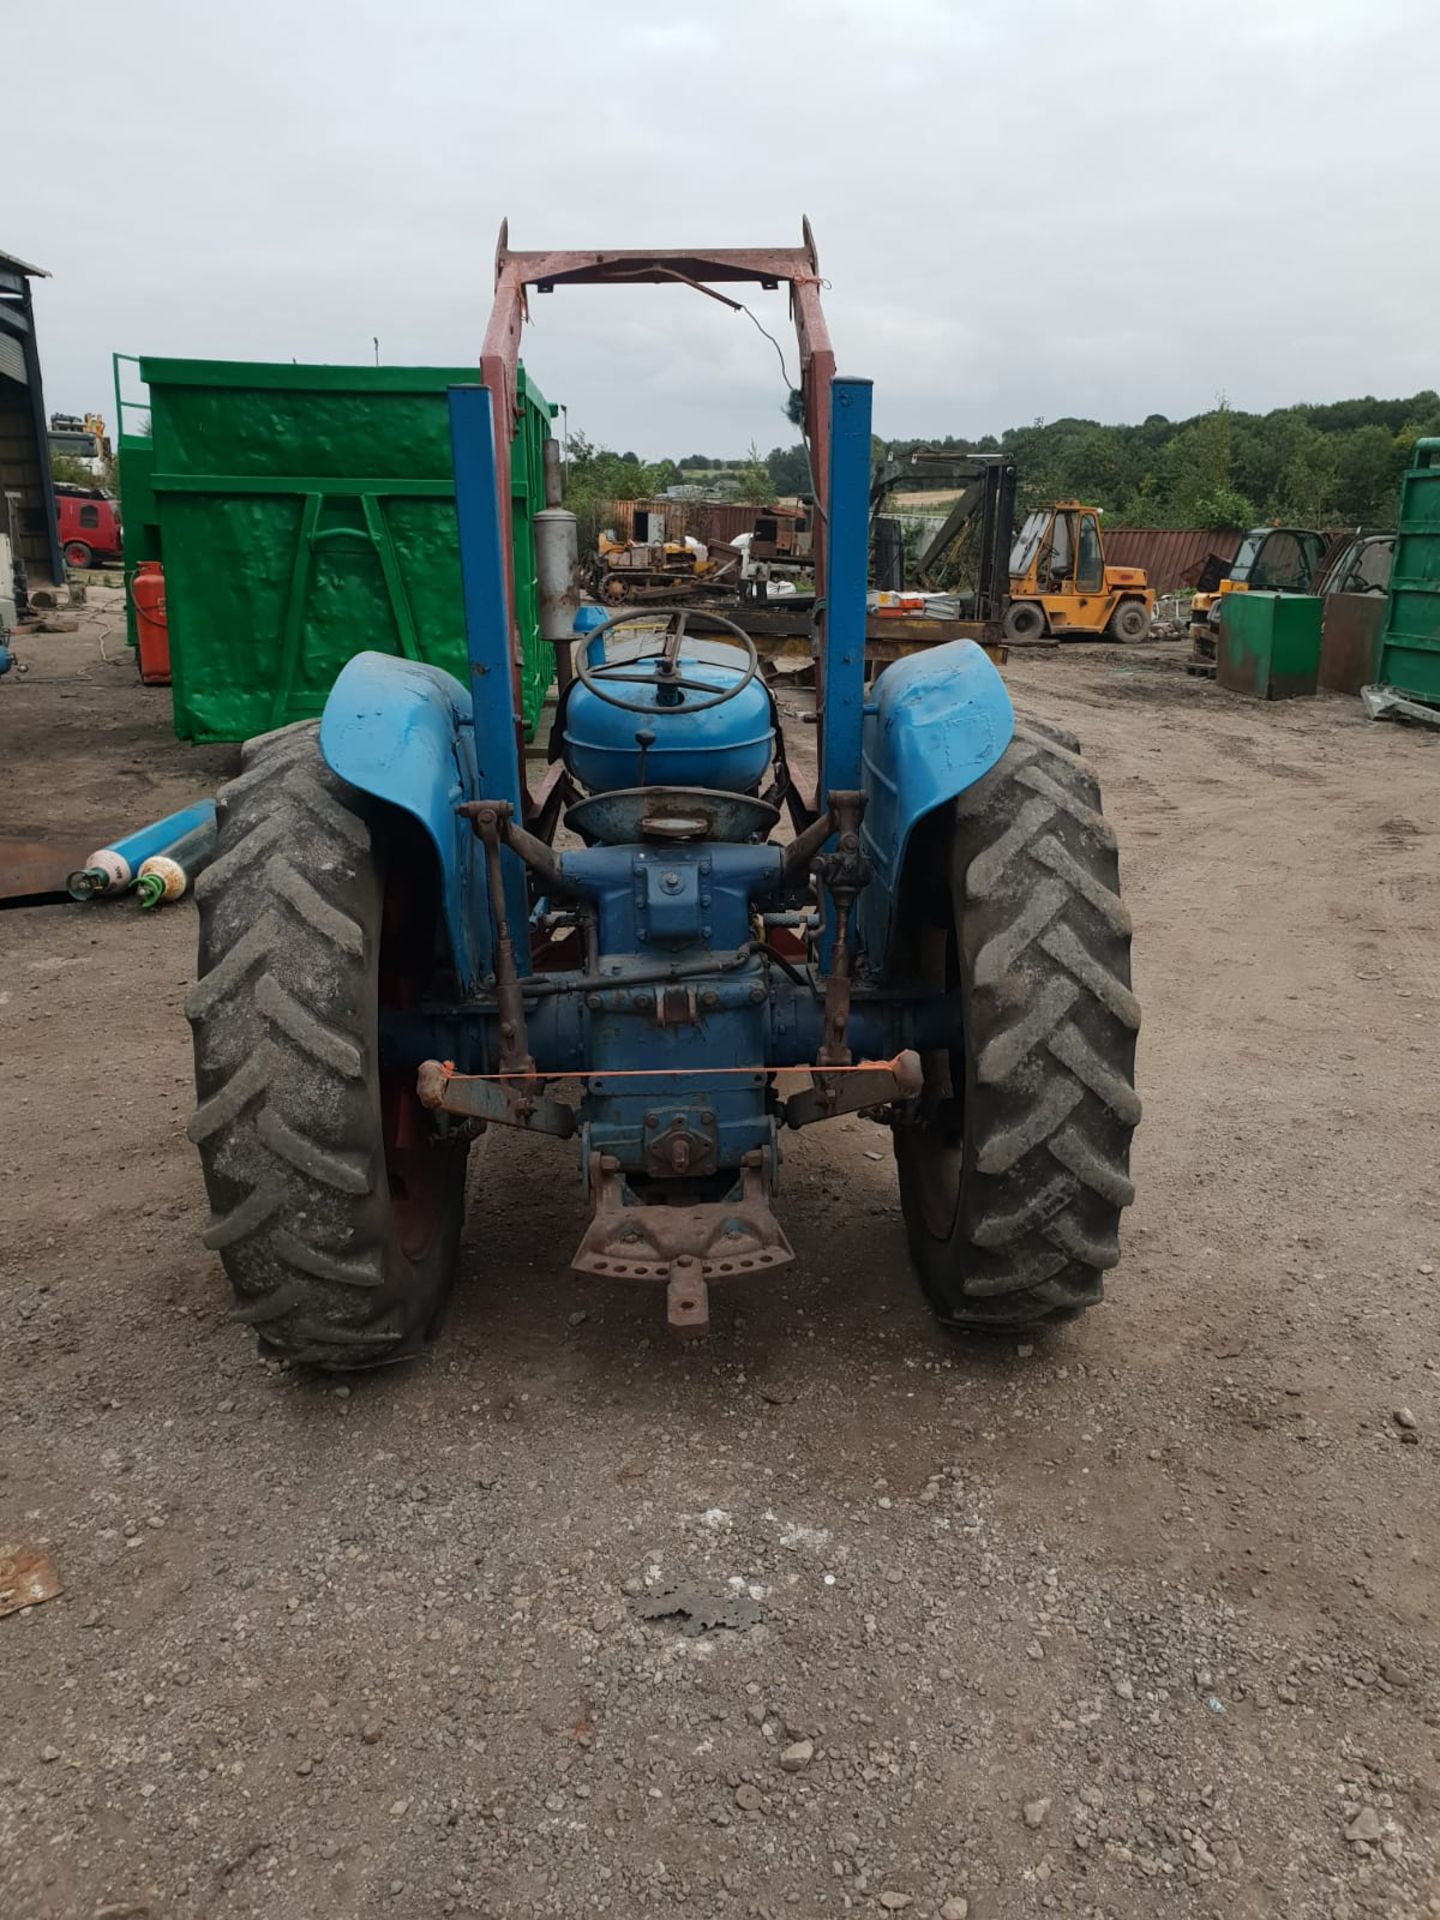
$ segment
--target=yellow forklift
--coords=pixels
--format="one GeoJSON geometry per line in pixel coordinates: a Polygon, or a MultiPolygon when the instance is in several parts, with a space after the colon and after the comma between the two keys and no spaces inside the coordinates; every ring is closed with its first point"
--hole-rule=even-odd
{"type": "Polygon", "coordinates": [[[1156,596],[1143,569],[1107,565],[1098,509],[1067,499],[1028,514],[1012,546],[1009,567],[1009,605],[1003,621],[1005,637],[1021,643],[1046,637],[1105,636],[1126,642],[1142,640],[1150,630],[1156,596]]]}

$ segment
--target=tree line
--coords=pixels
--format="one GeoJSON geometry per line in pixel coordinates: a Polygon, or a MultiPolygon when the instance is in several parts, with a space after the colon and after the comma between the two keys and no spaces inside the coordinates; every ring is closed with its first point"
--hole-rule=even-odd
{"type": "Polygon", "coordinates": [[[777,496],[768,465],[753,445],[744,456],[732,461],[692,456],[683,464],[668,459],[653,463],[642,462],[634,452],[617,453],[593,443],[582,431],[571,432],[566,448],[564,491],[565,504],[576,514],[583,546],[592,547],[607,518],[610,503],[615,500],[650,499],[662,496],[672,487],[688,483],[706,485],[708,477],[723,474],[725,495],[741,501],[767,505],[777,496]],[[697,458],[707,460],[703,467],[696,466],[697,458]]]}
{"type": "MultiPolygon", "coordinates": [[[[1420,437],[1440,436],[1440,394],[1426,390],[1393,401],[1370,397],[1251,413],[1232,409],[1225,400],[1204,414],[1176,422],[1154,413],[1137,425],[1112,425],[1076,418],[1043,421],[976,438],[953,436],[874,443],[877,458],[927,447],[960,453],[1010,453],[1016,461],[1020,508],[1076,497],[1104,509],[1117,525],[1239,527],[1278,521],[1321,528],[1354,524],[1389,530],[1395,523],[1400,478],[1420,437]]],[[[633,453],[615,454],[575,434],[569,444],[568,490],[587,504],[617,497],[650,497],[678,484],[722,475],[729,496],[758,503],[810,491],[809,455],[802,442],[730,459],[701,455],[646,464],[633,453]]]]}
{"type": "MultiPolygon", "coordinates": [[[[927,446],[958,452],[1013,454],[1016,462],[1018,503],[1025,508],[1074,497],[1105,509],[1117,525],[1235,527],[1278,522],[1317,527],[1358,525],[1390,530],[1395,525],[1400,481],[1418,439],[1440,434],[1440,395],[1427,389],[1406,399],[1363,398],[1247,414],[1222,402],[1203,415],[1175,422],[1155,413],[1136,426],[1068,418],[1009,429],[999,436],[894,442],[888,449],[894,455],[927,446]]],[[[777,487],[807,485],[804,447],[773,450],[768,463],[777,487]]]]}

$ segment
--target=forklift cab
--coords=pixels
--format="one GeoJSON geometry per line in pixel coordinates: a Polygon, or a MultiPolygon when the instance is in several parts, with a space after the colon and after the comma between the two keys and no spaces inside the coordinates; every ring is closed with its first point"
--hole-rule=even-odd
{"type": "Polygon", "coordinates": [[[1033,594],[1099,594],[1105,587],[1103,543],[1095,510],[1067,504],[1030,513],[1024,522],[1012,550],[1010,568],[1012,597],[1033,594]]]}
{"type": "Polygon", "coordinates": [[[1213,592],[1196,593],[1191,606],[1191,633],[1202,644],[1201,650],[1208,658],[1218,634],[1224,595],[1239,591],[1306,593],[1326,550],[1325,536],[1314,530],[1292,527],[1270,526],[1252,528],[1244,535],[1234,559],[1213,592]]]}
{"type": "Polygon", "coordinates": [[[1064,512],[1053,515],[1041,548],[1041,565],[1047,590],[1053,592],[1062,592],[1073,577],[1074,528],[1072,516],[1064,512]]]}
{"type": "Polygon", "coordinates": [[[1240,585],[1252,591],[1306,592],[1323,556],[1326,543],[1323,535],[1312,530],[1288,527],[1252,528],[1245,536],[1229,571],[1228,584],[1231,590],[1240,585]]]}

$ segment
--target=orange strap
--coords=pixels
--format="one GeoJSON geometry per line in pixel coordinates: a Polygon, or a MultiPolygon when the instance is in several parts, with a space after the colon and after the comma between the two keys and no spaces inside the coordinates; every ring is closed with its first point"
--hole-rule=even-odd
{"type": "Polygon", "coordinates": [[[747,1075],[805,1071],[824,1075],[881,1070],[897,1072],[899,1056],[888,1061],[866,1061],[849,1065],[823,1067],[813,1063],[798,1063],[791,1067],[761,1065],[723,1068],[697,1066],[689,1069],[593,1069],[575,1073],[506,1072],[473,1075],[457,1074],[453,1061],[441,1062],[446,1078],[492,1081],[545,1079],[552,1080],[604,1078],[715,1077],[722,1075],[747,1075]]]}

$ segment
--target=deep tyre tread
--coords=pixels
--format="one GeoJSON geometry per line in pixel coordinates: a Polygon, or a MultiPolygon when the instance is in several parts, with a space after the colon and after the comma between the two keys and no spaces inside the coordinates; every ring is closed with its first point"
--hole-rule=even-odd
{"type": "Polygon", "coordinates": [[[1083,749],[1077,736],[1057,724],[1043,720],[1034,715],[1017,713],[1015,717],[1015,737],[1024,740],[1039,740],[1058,747],[1072,755],[1081,756],[1083,749]]]}
{"type": "Polygon", "coordinates": [[[376,1038],[384,861],[361,797],[330,773],[319,753],[317,724],[308,721],[253,740],[243,749],[241,774],[218,794],[218,853],[195,887],[200,926],[197,979],[185,1006],[193,1031],[198,1106],[187,1131],[199,1151],[212,1210],[204,1244],[219,1253],[236,1295],[236,1318],[254,1326],[265,1348],[321,1369],[353,1369],[403,1357],[420,1347],[438,1324],[454,1269],[463,1203],[465,1151],[436,1147],[439,1197],[433,1234],[401,1244],[383,1140],[376,1038]]]}
{"type": "Polygon", "coordinates": [[[954,803],[946,848],[932,840],[932,858],[946,857],[953,974],[959,974],[965,1043],[948,1056],[949,1099],[931,1100],[923,1122],[895,1130],[901,1194],[911,1253],[927,1298],[942,1321],[957,1328],[1001,1330],[1069,1316],[1101,1300],[1104,1272],[1119,1261],[1118,1216],[1134,1197],[1128,1169],[1131,1136],[1141,1114],[1133,1074],[1140,1009],[1130,986],[1130,920],[1120,899],[1115,836],[1102,812],[1098,783],[1065,730],[1022,718],[999,765],[954,803]]]}

